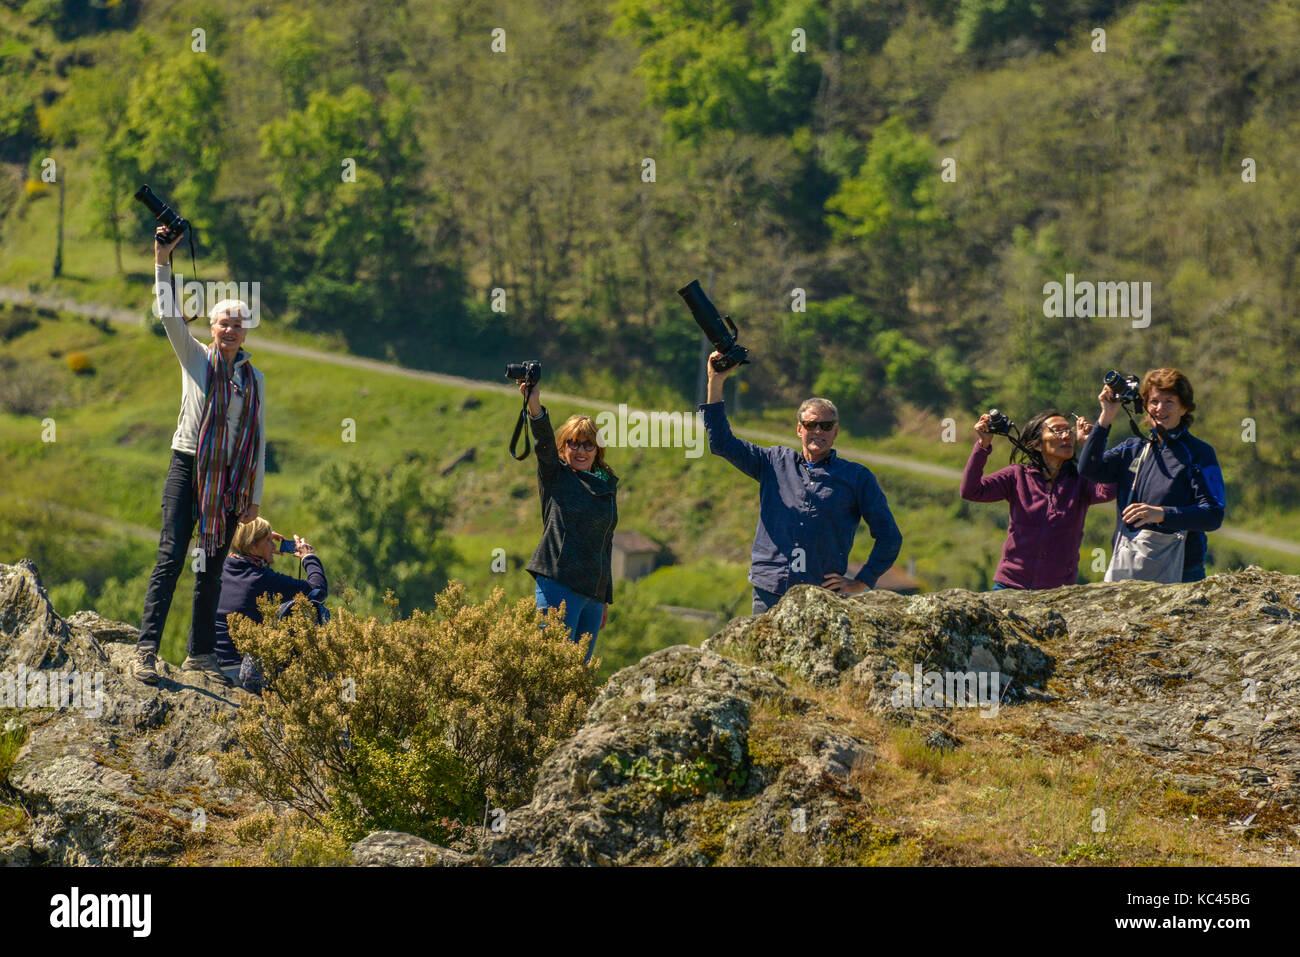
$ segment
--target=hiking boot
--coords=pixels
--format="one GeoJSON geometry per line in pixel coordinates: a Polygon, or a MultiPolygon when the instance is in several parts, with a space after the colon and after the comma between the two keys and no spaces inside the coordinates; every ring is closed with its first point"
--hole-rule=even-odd
{"type": "Polygon", "coordinates": [[[194,656],[187,656],[182,664],[182,671],[189,672],[198,672],[222,685],[229,686],[233,684],[220,667],[215,652],[194,656]]]}
{"type": "Polygon", "coordinates": [[[156,654],[152,651],[136,648],[135,657],[131,667],[131,676],[144,683],[151,685],[158,684],[159,676],[156,670],[156,654]]]}

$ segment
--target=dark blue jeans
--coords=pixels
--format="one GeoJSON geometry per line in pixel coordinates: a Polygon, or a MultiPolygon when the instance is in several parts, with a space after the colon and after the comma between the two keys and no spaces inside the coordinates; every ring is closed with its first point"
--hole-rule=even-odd
{"type": "Polygon", "coordinates": [[[781,596],[775,593],[762,589],[757,586],[753,586],[752,614],[757,615],[763,614],[778,603],[781,596]]]}
{"type": "Polygon", "coordinates": [[[536,575],[535,597],[538,609],[558,608],[563,602],[565,623],[571,641],[578,643],[581,635],[589,634],[585,662],[591,660],[604,613],[604,603],[578,593],[554,579],[541,575],[536,575]]]}
{"type": "MultiPolygon", "coordinates": [[[[190,542],[197,522],[194,483],[195,456],[173,450],[162,497],[162,524],[156,564],[149,581],[137,648],[157,654],[178,579],[188,556],[190,542]]],[[[239,516],[233,513],[228,517],[225,541],[216,556],[206,556],[203,570],[197,573],[192,605],[191,625],[187,641],[187,655],[196,656],[213,652],[215,645],[215,622],[221,587],[222,569],[239,516]]]]}

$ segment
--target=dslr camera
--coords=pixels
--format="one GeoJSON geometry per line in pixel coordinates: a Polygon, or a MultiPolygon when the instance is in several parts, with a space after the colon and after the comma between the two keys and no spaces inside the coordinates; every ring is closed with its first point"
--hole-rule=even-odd
{"type": "Polygon", "coordinates": [[[1140,380],[1135,376],[1122,374],[1114,369],[1106,373],[1104,377],[1104,385],[1110,388],[1112,393],[1125,405],[1131,405],[1134,411],[1140,414],[1144,411],[1142,399],[1140,393],[1140,380]]]}
{"type": "Polygon", "coordinates": [[[1009,435],[1014,424],[1008,416],[995,408],[991,408],[988,412],[989,420],[988,426],[991,433],[999,435],[1009,435]]]}
{"type": "Polygon", "coordinates": [[[539,360],[527,360],[523,362],[507,364],[505,374],[506,378],[532,386],[541,380],[541,364],[539,360]]]}

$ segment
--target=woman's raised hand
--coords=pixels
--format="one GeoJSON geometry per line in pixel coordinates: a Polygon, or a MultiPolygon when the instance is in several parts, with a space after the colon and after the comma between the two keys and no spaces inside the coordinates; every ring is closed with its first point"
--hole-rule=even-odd
{"type": "Polygon", "coordinates": [[[541,415],[541,408],[539,395],[540,391],[540,383],[534,383],[530,384],[522,380],[519,384],[519,390],[527,399],[529,413],[533,418],[541,415]]]}
{"type": "Polygon", "coordinates": [[[159,265],[164,265],[168,263],[168,257],[170,253],[182,238],[182,234],[178,234],[174,239],[166,242],[168,227],[160,225],[155,230],[155,262],[159,265]]]}
{"type": "Polygon", "coordinates": [[[1108,426],[1115,418],[1122,403],[1109,387],[1105,385],[1097,397],[1101,405],[1101,411],[1096,424],[1102,426],[1108,426]]]}

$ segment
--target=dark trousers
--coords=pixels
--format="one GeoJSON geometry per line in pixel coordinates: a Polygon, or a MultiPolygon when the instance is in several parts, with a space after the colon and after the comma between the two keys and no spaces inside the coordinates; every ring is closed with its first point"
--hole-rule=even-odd
{"type": "MultiPolygon", "coordinates": [[[[149,581],[137,648],[157,653],[179,575],[189,556],[189,546],[196,523],[194,479],[195,456],[173,450],[162,497],[162,526],[156,564],[149,581]]],[[[215,621],[221,587],[222,569],[239,516],[233,513],[228,518],[226,536],[217,555],[204,557],[204,564],[196,575],[190,630],[187,641],[187,655],[196,656],[213,652],[215,644],[215,621]]]]}
{"type": "Polygon", "coordinates": [[[778,603],[781,596],[777,594],[752,585],[753,590],[752,609],[752,614],[757,615],[763,614],[778,603]]]}

